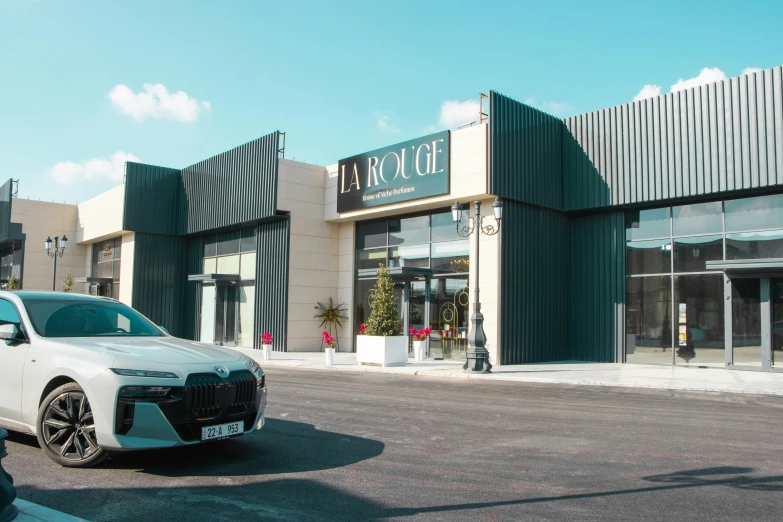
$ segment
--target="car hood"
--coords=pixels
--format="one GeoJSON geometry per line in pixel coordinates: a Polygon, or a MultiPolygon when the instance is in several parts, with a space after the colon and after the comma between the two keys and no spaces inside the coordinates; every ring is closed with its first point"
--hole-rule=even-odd
{"type": "Polygon", "coordinates": [[[127,360],[136,360],[146,362],[162,364],[176,364],[223,363],[240,360],[239,352],[227,348],[170,337],[144,337],[138,338],[118,337],[82,338],[58,339],[57,342],[75,347],[103,352],[127,360]]]}

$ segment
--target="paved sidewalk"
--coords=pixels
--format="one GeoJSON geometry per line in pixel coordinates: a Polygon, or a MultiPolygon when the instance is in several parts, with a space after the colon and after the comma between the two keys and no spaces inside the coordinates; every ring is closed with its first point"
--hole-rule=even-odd
{"type": "Polygon", "coordinates": [[[406,366],[385,368],[357,364],[354,353],[335,353],[335,365],[326,367],[324,353],[298,352],[273,353],[271,361],[261,361],[261,350],[236,348],[259,362],[265,367],[292,367],[308,370],[354,371],[465,379],[485,379],[497,381],[509,381],[657,389],[705,391],[773,395],[783,395],[783,373],[728,370],[720,368],[707,368],[601,363],[569,362],[503,366],[495,367],[491,375],[462,372],[461,362],[443,361],[429,361],[417,362],[410,359],[406,366]]]}
{"type": "Polygon", "coordinates": [[[52,509],[19,499],[16,499],[13,503],[19,511],[18,515],[13,522],[87,522],[86,520],[69,515],[52,509]]]}

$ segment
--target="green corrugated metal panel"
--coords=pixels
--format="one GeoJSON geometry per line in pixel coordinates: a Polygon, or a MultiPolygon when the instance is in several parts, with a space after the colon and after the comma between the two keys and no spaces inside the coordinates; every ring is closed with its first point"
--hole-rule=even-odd
{"type": "Polygon", "coordinates": [[[180,178],[180,170],[143,164],[128,162],[126,166],[123,229],[129,231],[160,234],[176,234],[178,225],[177,221],[181,187],[180,178]]]}
{"type": "Polygon", "coordinates": [[[11,223],[13,183],[13,179],[10,179],[0,187],[0,241],[3,241],[11,237],[11,223]]]}
{"type": "Polygon", "coordinates": [[[569,331],[568,324],[570,291],[568,285],[569,270],[568,253],[568,218],[563,213],[506,199],[501,234],[501,257],[500,334],[501,364],[515,364],[567,360],[569,356],[569,331]]]}
{"type": "Polygon", "coordinates": [[[598,362],[614,362],[622,353],[624,338],[625,264],[625,225],[623,212],[608,213],[573,217],[569,221],[570,255],[569,299],[570,303],[570,359],[598,362]]]}
{"type": "Polygon", "coordinates": [[[183,191],[180,209],[179,234],[190,234],[253,222],[276,215],[277,200],[278,146],[279,132],[275,132],[184,169],[181,174],[183,191]]]}
{"type": "Polygon", "coordinates": [[[643,203],[779,185],[783,185],[783,66],[775,68],[565,119],[567,128],[564,167],[564,204],[566,210],[574,210],[643,203]]]}
{"type": "Polygon", "coordinates": [[[256,295],[255,301],[256,317],[254,332],[254,347],[260,347],[260,334],[268,330],[274,338],[273,350],[278,351],[287,351],[287,343],[289,254],[290,218],[286,217],[258,224],[256,236],[257,240],[256,295]]]}
{"type": "MultiPolygon", "coordinates": [[[[199,340],[200,328],[201,299],[202,295],[201,289],[203,285],[199,282],[187,282],[185,285],[185,294],[183,322],[183,337],[188,339],[195,340],[199,340]]],[[[203,251],[204,237],[187,238],[185,257],[185,264],[186,272],[179,275],[186,280],[188,275],[198,274],[203,272],[203,251]]]]}
{"type": "Polygon", "coordinates": [[[184,292],[187,276],[184,272],[185,261],[186,239],[174,236],[142,233],[136,233],[134,240],[134,254],[132,300],[132,306],[158,325],[166,328],[174,336],[181,337],[187,333],[183,329],[184,292]]]}
{"type": "Polygon", "coordinates": [[[505,198],[559,210],[563,208],[562,195],[563,187],[562,168],[564,125],[561,120],[491,90],[490,99],[489,192],[505,198]]]}

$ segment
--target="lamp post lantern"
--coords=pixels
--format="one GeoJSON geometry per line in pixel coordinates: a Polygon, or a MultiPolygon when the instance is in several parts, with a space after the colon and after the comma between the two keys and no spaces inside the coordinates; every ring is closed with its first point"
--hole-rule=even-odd
{"type": "Polygon", "coordinates": [[[52,292],[56,290],[56,271],[57,259],[63,257],[67,242],[67,238],[64,234],[61,239],[56,235],[53,242],[49,236],[45,241],[45,246],[48,257],[54,259],[53,268],[52,292]],[[52,243],[54,243],[54,249],[52,249],[52,243]]]}
{"type": "Polygon", "coordinates": [[[481,306],[479,296],[479,289],[480,247],[479,240],[482,233],[489,236],[499,233],[503,204],[497,197],[492,206],[495,224],[490,223],[484,224],[484,218],[480,215],[481,201],[474,201],[475,213],[470,219],[470,224],[466,224],[461,227],[463,207],[459,202],[455,202],[451,208],[453,220],[456,226],[458,235],[465,238],[475,233],[475,268],[474,308],[471,318],[472,327],[468,337],[468,349],[466,355],[466,361],[462,369],[472,371],[490,373],[492,366],[489,360],[489,352],[485,349],[486,337],[483,327],[484,316],[481,312],[481,306]]]}

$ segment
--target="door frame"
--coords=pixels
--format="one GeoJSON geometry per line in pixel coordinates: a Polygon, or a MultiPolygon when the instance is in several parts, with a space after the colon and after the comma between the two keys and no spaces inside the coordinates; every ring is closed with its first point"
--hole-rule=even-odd
{"type": "Polygon", "coordinates": [[[769,272],[728,273],[724,272],[724,283],[725,357],[725,367],[729,369],[748,371],[783,372],[783,367],[775,368],[772,363],[773,352],[772,325],[771,286],[770,282],[772,278],[781,278],[781,273],[769,272]],[[760,287],[761,354],[761,366],[734,365],[733,335],[732,279],[759,279],[760,287]]]}
{"type": "Polygon", "coordinates": [[[215,311],[216,315],[213,330],[213,344],[220,346],[234,347],[238,346],[239,296],[238,284],[233,281],[229,282],[216,282],[215,301],[216,299],[215,311]],[[217,320],[217,314],[221,312],[217,306],[218,296],[221,291],[226,292],[226,287],[231,286],[232,284],[235,288],[234,298],[231,304],[228,300],[223,299],[224,306],[222,307],[223,321],[223,339],[219,340],[215,339],[216,334],[217,320]],[[225,342],[226,336],[225,334],[227,326],[228,309],[229,305],[234,307],[233,322],[234,339],[233,343],[229,343],[225,342]]]}

